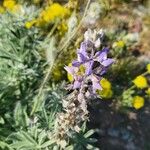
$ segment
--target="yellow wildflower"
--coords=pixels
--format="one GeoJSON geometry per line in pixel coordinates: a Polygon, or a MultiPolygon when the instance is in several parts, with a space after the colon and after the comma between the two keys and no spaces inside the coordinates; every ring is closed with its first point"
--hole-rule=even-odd
{"type": "Polygon", "coordinates": [[[3,5],[6,9],[10,10],[14,10],[13,9],[16,4],[16,1],[12,0],[4,0],[3,5]]]}
{"type": "Polygon", "coordinates": [[[0,14],[4,13],[5,11],[5,10],[1,5],[0,7],[0,14]]]}
{"type": "Polygon", "coordinates": [[[41,17],[44,21],[48,23],[49,22],[53,21],[57,18],[62,18],[67,15],[69,14],[69,10],[66,8],[57,3],[53,3],[52,5],[47,7],[44,11],[41,12],[41,17]]]}
{"type": "Polygon", "coordinates": [[[36,23],[36,20],[31,20],[33,21],[26,22],[25,25],[26,28],[29,29],[36,23]]]}
{"type": "Polygon", "coordinates": [[[14,13],[19,12],[17,11],[21,11],[22,7],[21,5],[17,4],[15,0],[4,0],[3,5],[6,9],[14,13]]]}
{"type": "Polygon", "coordinates": [[[150,64],[147,64],[147,70],[149,74],[150,72],[150,64]]]}
{"type": "Polygon", "coordinates": [[[111,89],[111,84],[107,79],[103,78],[100,82],[100,83],[102,87],[102,88],[107,89],[111,89]]]}
{"type": "Polygon", "coordinates": [[[144,106],[144,98],[140,96],[135,96],[133,99],[133,106],[135,109],[139,109],[144,106]]]}
{"type": "Polygon", "coordinates": [[[114,47],[123,48],[125,45],[124,41],[116,41],[118,42],[114,42],[113,47],[116,48],[114,47]]]}
{"type": "Polygon", "coordinates": [[[140,75],[141,76],[137,76],[133,81],[133,82],[137,87],[142,89],[147,87],[148,85],[147,80],[144,76],[140,75]]]}
{"type": "Polygon", "coordinates": [[[149,87],[146,91],[146,94],[150,96],[150,89],[149,87]]]}
{"type": "Polygon", "coordinates": [[[113,94],[113,92],[111,88],[111,84],[107,79],[103,78],[100,82],[101,86],[102,86],[102,90],[98,90],[97,93],[103,98],[111,98],[113,94]]]}
{"type": "Polygon", "coordinates": [[[103,98],[111,98],[113,94],[113,91],[110,89],[103,89],[102,91],[98,90],[98,94],[103,98]]]}

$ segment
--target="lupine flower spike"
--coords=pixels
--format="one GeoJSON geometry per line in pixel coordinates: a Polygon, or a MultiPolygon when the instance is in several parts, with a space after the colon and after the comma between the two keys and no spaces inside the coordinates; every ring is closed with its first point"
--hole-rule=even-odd
{"type": "MultiPolygon", "coordinates": [[[[93,40],[95,38],[91,35],[88,34],[92,34],[91,31],[88,31],[84,34],[88,35],[88,38],[86,37],[84,42],[81,43],[81,45],[80,49],[77,50],[77,59],[73,61],[71,66],[66,66],[65,68],[67,72],[73,76],[74,80],[72,85],[72,89],[79,89],[84,86],[82,85],[86,86],[88,85],[89,92],[90,91],[92,91],[92,93],[96,93],[96,90],[99,89],[99,90],[102,89],[100,83],[101,78],[102,80],[102,75],[106,72],[108,68],[114,61],[113,59],[109,58],[107,58],[107,54],[109,51],[109,49],[108,48],[104,48],[100,51],[97,51],[97,48],[95,47],[95,43],[101,39],[97,39],[93,40]],[[79,76],[78,72],[81,66],[85,68],[85,70],[84,74],[81,75],[81,73],[79,76]],[[91,33],[86,33],[89,32],[91,33]],[[92,89],[89,89],[90,88],[92,89]]],[[[96,36],[97,36],[94,30],[95,37],[96,36]]]]}
{"type": "Polygon", "coordinates": [[[72,75],[73,79],[73,80],[69,88],[74,91],[63,100],[63,107],[65,111],[64,113],[58,114],[58,118],[56,123],[57,127],[58,133],[59,134],[55,136],[60,140],[57,141],[59,141],[67,137],[66,135],[71,135],[68,133],[72,131],[79,132],[80,130],[80,126],[81,122],[85,121],[88,119],[88,115],[87,104],[90,99],[95,97],[98,96],[97,90],[102,90],[102,85],[101,87],[100,82],[104,73],[106,73],[106,72],[108,68],[114,61],[113,59],[107,57],[107,54],[110,50],[106,47],[101,50],[98,50],[98,45],[100,48],[102,36],[104,35],[104,34],[101,29],[99,32],[88,30],[89,31],[86,31],[84,36],[84,40],[81,44],[80,48],[77,51],[77,59],[73,61],[71,65],[67,66],[65,66],[65,70],[70,74],[72,75]],[[80,71],[82,67],[82,72],[80,72],[80,71]]]}

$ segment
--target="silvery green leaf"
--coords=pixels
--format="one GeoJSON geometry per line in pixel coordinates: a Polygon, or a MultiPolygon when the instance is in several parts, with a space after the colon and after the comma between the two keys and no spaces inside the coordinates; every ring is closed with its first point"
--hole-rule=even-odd
{"type": "Polygon", "coordinates": [[[91,129],[92,130],[87,131],[84,135],[85,138],[87,138],[94,134],[95,131],[91,129]]]}

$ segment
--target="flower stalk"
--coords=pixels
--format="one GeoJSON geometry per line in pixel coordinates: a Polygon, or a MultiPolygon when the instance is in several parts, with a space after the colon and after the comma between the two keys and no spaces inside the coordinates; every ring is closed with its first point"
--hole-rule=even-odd
{"type": "Polygon", "coordinates": [[[89,31],[86,31],[84,36],[84,40],[81,44],[80,49],[77,50],[77,59],[72,61],[71,66],[65,66],[65,70],[70,74],[72,75],[73,79],[72,83],[68,86],[68,90],[72,91],[67,97],[63,99],[63,103],[62,103],[64,111],[64,112],[58,114],[56,124],[56,136],[55,136],[58,142],[58,145],[63,140],[67,140],[69,136],[76,132],[80,132],[80,127],[82,122],[84,122],[88,120],[88,111],[87,107],[90,100],[99,96],[98,95],[97,90],[102,90],[102,86],[100,84],[102,77],[107,71],[107,70],[114,61],[113,59],[109,58],[107,58],[107,54],[110,50],[106,47],[105,47],[101,50],[99,50],[101,45],[101,39],[104,34],[101,29],[101,31],[100,32],[88,30],[89,31]],[[82,72],[80,72],[81,70],[81,66],[82,68],[82,72]]]}

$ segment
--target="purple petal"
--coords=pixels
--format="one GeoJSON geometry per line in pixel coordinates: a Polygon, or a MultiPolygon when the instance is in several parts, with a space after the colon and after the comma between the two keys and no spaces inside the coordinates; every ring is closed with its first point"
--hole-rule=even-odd
{"type": "Polygon", "coordinates": [[[108,68],[106,67],[101,67],[103,66],[99,67],[98,67],[93,70],[93,73],[99,76],[100,76],[106,73],[106,72],[108,68]]]}
{"type": "Polygon", "coordinates": [[[101,61],[101,64],[106,67],[110,65],[114,62],[114,59],[110,59],[110,58],[106,60],[105,59],[102,63],[101,61]]]}
{"type": "Polygon", "coordinates": [[[87,61],[87,57],[82,54],[83,53],[79,53],[77,54],[78,56],[78,60],[79,62],[83,62],[87,61]]]}
{"type": "Polygon", "coordinates": [[[77,89],[81,87],[81,82],[77,80],[75,81],[74,82],[73,89],[77,89]]]}
{"type": "Polygon", "coordinates": [[[108,68],[103,68],[101,71],[100,75],[104,75],[107,71],[108,68]]]}
{"type": "Polygon", "coordinates": [[[97,61],[99,62],[103,62],[102,61],[107,59],[107,53],[105,52],[101,52],[99,56],[97,57],[97,61]]]}
{"type": "Polygon", "coordinates": [[[99,82],[93,82],[93,90],[98,90],[96,89],[102,90],[102,88],[99,82]]]}
{"type": "Polygon", "coordinates": [[[79,50],[78,48],[78,53],[81,53],[85,56],[87,56],[86,48],[87,50],[87,44],[84,42],[82,42],[80,48],[79,50]]]}
{"type": "Polygon", "coordinates": [[[77,67],[79,67],[81,64],[82,63],[76,60],[75,59],[72,63],[72,66],[77,67]]]}
{"type": "Polygon", "coordinates": [[[68,73],[73,75],[75,72],[75,68],[71,66],[72,67],[69,66],[65,66],[64,68],[68,73]]]}
{"type": "Polygon", "coordinates": [[[109,48],[107,47],[105,47],[105,49],[104,47],[102,51],[105,51],[107,54],[109,52],[109,48]]]}
{"type": "Polygon", "coordinates": [[[94,62],[95,61],[91,61],[87,63],[86,64],[86,75],[88,75],[92,74],[92,71],[94,70],[92,70],[94,62]]]}
{"type": "Polygon", "coordinates": [[[95,57],[97,57],[103,52],[99,51],[95,53],[95,57]]]}
{"type": "Polygon", "coordinates": [[[104,48],[103,50],[96,53],[95,56],[96,57],[96,61],[101,62],[102,62],[102,61],[107,59],[107,54],[109,50],[108,48],[104,48]]]}
{"type": "Polygon", "coordinates": [[[91,78],[92,82],[93,92],[96,92],[97,89],[102,90],[102,88],[100,84],[100,77],[92,75],[91,78]]]}

